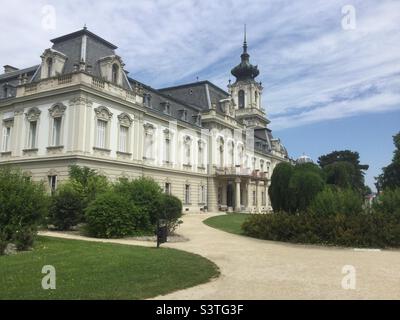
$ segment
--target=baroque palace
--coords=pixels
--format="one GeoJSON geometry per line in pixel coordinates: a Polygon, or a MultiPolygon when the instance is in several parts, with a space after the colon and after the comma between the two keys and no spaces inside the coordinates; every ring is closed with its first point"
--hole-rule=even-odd
{"type": "Polygon", "coordinates": [[[280,162],[289,160],[287,152],[279,139],[275,139],[267,127],[269,121],[262,106],[262,85],[254,79],[260,74],[258,68],[250,63],[245,37],[240,64],[231,70],[237,81],[229,84],[227,92],[207,80],[167,88],[155,89],[129,77],[121,57],[116,54],[116,46],[91,32],[86,27],[81,30],[52,40],[53,45],[42,53],[40,64],[26,69],[18,69],[8,65],[4,66],[4,74],[0,74],[0,165],[11,165],[19,167],[33,180],[46,182],[50,191],[54,191],[59,183],[68,178],[68,165],[75,164],[91,167],[113,180],[123,177],[133,178],[145,175],[156,180],[165,191],[182,199],[184,212],[193,212],[226,210],[230,211],[263,212],[270,210],[268,187],[273,168],[280,162]]]}

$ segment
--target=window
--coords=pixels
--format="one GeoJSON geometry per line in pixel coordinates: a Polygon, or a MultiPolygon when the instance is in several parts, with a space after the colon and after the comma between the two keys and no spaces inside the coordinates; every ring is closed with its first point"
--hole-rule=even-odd
{"type": "Polygon", "coordinates": [[[97,147],[100,148],[105,149],[106,147],[106,136],[107,124],[108,124],[106,121],[98,119],[97,122],[97,147]]]}
{"type": "Polygon", "coordinates": [[[122,152],[127,152],[128,150],[128,138],[129,128],[125,126],[121,125],[120,124],[119,141],[119,151],[122,152]]]}
{"type": "Polygon", "coordinates": [[[52,142],[52,146],[60,146],[61,142],[61,128],[62,118],[60,117],[58,117],[53,119],[53,125],[52,142]]]}
{"type": "Polygon", "coordinates": [[[240,109],[245,107],[245,94],[243,90],[240,90],[238,94],[238,101],[239,107],[240,109]]]}
{"type": "Polygon", "coordinates": [[[6,86],[4,86],[4,98],[8,98],[8,87],[6,86]]]}
{"type": "Polygon", "coordinates": [[[151,102],[151,95],[147,93],[145,93],[143,97],[143,102],[145,106],[150,108],[152,107],[151,102]]]}
{"type": "Polygon", "coordinates": [[[29,136],[28,140],[29,148],[31,149],[35,149],[36,147],[36,141],[37,125],[37,121],[31,121],[29,124],[29,136]]]}
{"type": "Polygon", "coordinates": [[[149,123],[145,123],[144,126],[145,139],[143,156],[144,154],[144,159],[154,159],[154,139],[155,129],[154,125],[153,125],[149,123]]]}
{"type": "Polygon", "coordinates": [[[228,156],[229,154],[228,164],[231,166],[235,165],[234,164],[234,144],[232,141],[229,145],[228,156]]]}
{"type": "Polygon", "coordinates": [[[118,84],[119,80],[119,66],[117,64],[113,64],[112,69],[112,80],[111,80],[113,83],[118,84]]]}
{"type": "Polygon", "coordinates": [[[256,205],[256,191],[253,191],[253,205],[256,205]]]}
{"type": "Polygon", "coordinates": [[[258,101],[259,95],[257,91],[255,91],[255,103],[257,107],[258,105],[258,101]]]}
{"type": "Polygon", "coordinates": [[[252,160],[252,166],[253,170],[256,170],[256,160],[255,156],[252,160]]]}
{"type": "Polygon", "coordinates": [[[57,187],[57,176],[55,175],[50,175],[52,176],[48,176],[48,180],[50,189],[52,194],[56,191],[57,187]]]}
{"type": "Polygon", "coordinates": [[[10,146],[11,128],[12,127],[4,127],[3,130],[3,139],[2,150],[5,152],[9,151],[10,146]]]}
{"type": "Polygon", "coordinates": [[[200,203],[202,204],[206,203],[206,189],[204,185],[201,185],[200,188],[200,195],[199,200],[200,198],[200,203]]]}
{"type": "Polygon", "coordinates": [[[171,183],[165,183],[165,194],[171,195],[171,183]]]}
{"type": "Polygon", "coordinates": [[[171,149],[170,140],[168,136],[166,139],[165,137],[164,154],[164,160],[166,163],[170,163],[171,162],[170,155],[170,147],[171,149]]]}
{"type": "Polygon", "coordinates": [[[185,121],[189,121],[188,120],[187,110],[181,110],[182,113],[181,120],[185,121]]]}
{"type": "Polygon", "coordinates": [[[204,142],[200,141],[199,140],[198,147],[198,166],[200,167],[204,167],[204,142]]]}
{"type": "Polygon", "coordinates": [[[262,206],[265,206],[266,204],[265,192],[262,191],[261,195],[262,199],[262,206]]]}
{"type": "Polygon", "coordinates": [[[262,160],[260,160],[260,171],[263,172],[264,172],[264,161],[262,160]]]}
{"type": "Polygon", "coordinates": [[[53,64],[53,60],[52,58],[48,58],[47,61],[47,76],[49,79],[52,75],[53,64]]]}
{"type": "Polygon", "coordinates": [[[190,202],[190,186],[191,185],[187,184],[185,186],[185,194],[184,201],[185,199],[185,204],[189,204],[190,202]]]}
{"type": "Polygon", "coordinates": [[[186,143],[185,146],[185,163],[189,165],[190,164],[191,156],[191,148],[190,143],[186,143]]]}

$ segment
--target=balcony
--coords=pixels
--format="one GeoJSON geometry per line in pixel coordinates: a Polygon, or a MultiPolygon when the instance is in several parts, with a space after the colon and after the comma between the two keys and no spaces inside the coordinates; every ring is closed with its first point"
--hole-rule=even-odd
{"type": "Polygon", "coordinates": [[[268,179],[268,172],[262,172],[258,170],[253,170],[249,168],[244,168],[240,166],[231,166],[229,167],[216,167],[215,170],[215,175],[217,176],[228,177],[242,177],[257,180],[264,180],[268,179]]]}
{"type": "Polygon", "coordinates": [[[66,88],[78,85],[83,85],[97,90],[111,95],[118,98],[134,103],[142,103],[143,99],[142,97],[143,93],[141,88],[138,86],[131,88],[134,90],[128,90],[99,78],[97,78],[85,72],[81,71],[49,78],[36,82],[19,85],[17,88],[17,92],[16,97],[24,97],[39,93],[53,90],[66,88]]]}

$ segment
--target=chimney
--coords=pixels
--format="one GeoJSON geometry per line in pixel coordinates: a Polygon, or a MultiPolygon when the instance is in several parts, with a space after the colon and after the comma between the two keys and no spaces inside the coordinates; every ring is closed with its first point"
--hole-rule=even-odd
{"type": "Polygon", "coordinates": [[[9,65],[5,65],[4,68],[4,73],[8,73],[16,71],[20,70],[19,69],[9,65]]]}

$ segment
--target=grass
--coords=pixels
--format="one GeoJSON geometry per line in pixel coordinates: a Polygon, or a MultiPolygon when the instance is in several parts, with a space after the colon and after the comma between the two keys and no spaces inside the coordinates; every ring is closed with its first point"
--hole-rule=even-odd
{"type": "Polygon", "coordinates": [[[165,248],[160,249],[135,246],[60,239],[45,237],[38,237],[33,250],[9,256],[0,256],[0,299],[143,299],[194,286],[208,281],[219,274],[217,266],[201,256],[177,250],[165,248]],[[53,265],[56,270],[56,290],[44,290],[41,286],[42,278],[46,275],[41,272],[43,265],[53,265]]]}
{"type": "Polygon", "coordinates": [[[243,230],[242,232],[241,226],[243,223],[249,216],[248,214],[235,213],[231,213],[231,214],[222,215],[209,218],[204,221],[205,224],[211,227],[222,230],[223,231],[240,235],[243,235],[243,230]]]}

